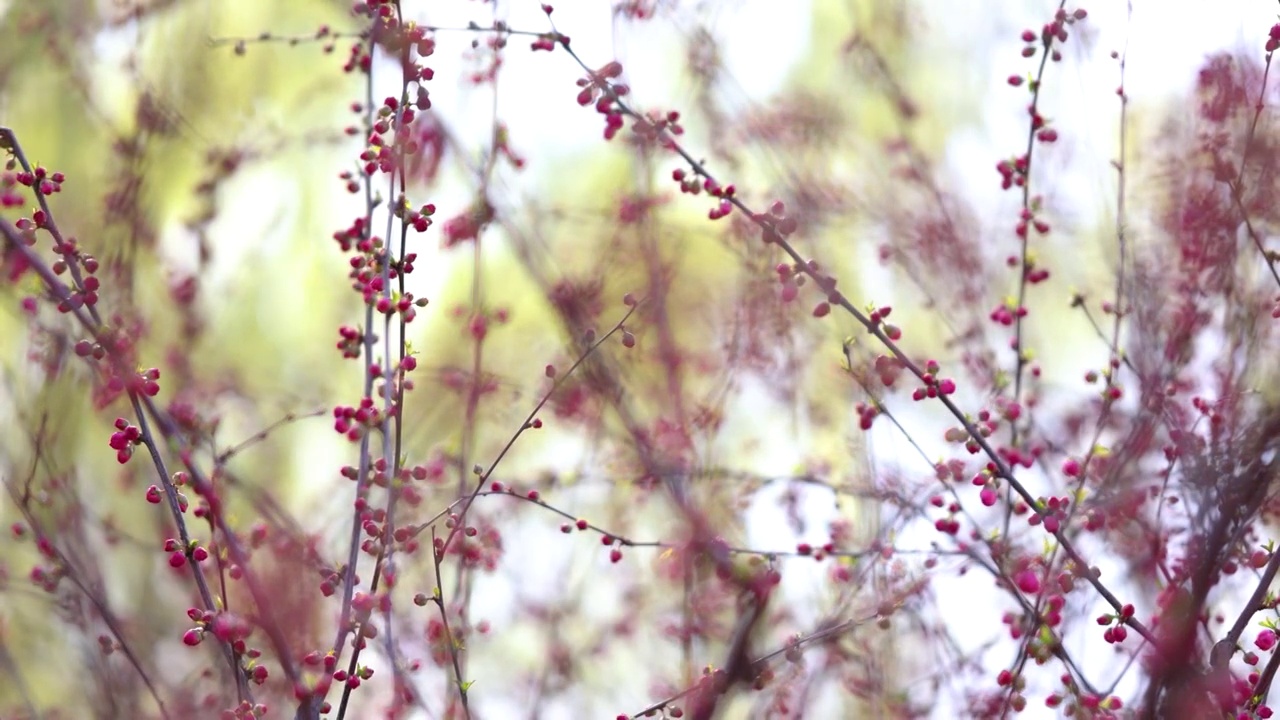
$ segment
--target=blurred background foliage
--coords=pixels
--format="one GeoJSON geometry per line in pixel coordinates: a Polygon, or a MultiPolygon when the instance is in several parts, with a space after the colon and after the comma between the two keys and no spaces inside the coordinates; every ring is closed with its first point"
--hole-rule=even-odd
{"type": "MultiPolygon", "coordinates": [[[[404,521],[425,520],[450,502],[476,462],[487,466],[546,388],[543,366],[570,367],[588,325],[603,334],[624,314],[623,293],[647,299],[633,323],[637,347],[606,344],[600,362],[620,379],[620,406],[597,402],[580,415],[545,413],[547,428],[523,437],[497,477],[520,488],[540,488],[551,504],[633,538],[681,540],[670,502],[639,479],[624,415],[652,433],[665,422],[689,434],[693,497],[729,543],[783,550],[827,534],[830,521],[849,521],[864,541],[878,531],[876,510],[852,499],[868,486],[868,461],[854,405],[866,396],[841,365],[849,321],[811,318],[814,292],[784,306],[774,276],[776,257],[738,217],[709,223],[710,199],[677,194],[671,157],[600,139],[601,120],[572,101],[581,72],[563,52],[531,55],[523,37],[512,38],[497,85],[473,87],[465,78],[485,62],[484,33],[440,32],[431,88],[444,139],[440,174],[411,183],[410,204],[436,203],[436,226],[407,244],[419,257],[409,287],[432,302],[409,328],[420,368],[405,410],[405,455],[410,465],[446,458],[448,471],[404,521]],[[483,196],[497,213],[478,242],[444,247],[441,226],[483,196]],[[468,423],[465,384],[477,360],[490,389],[468,423]],[[812,474],[830,488],[771,493],[775,478],[812,474]],[[493,155],[494,122],[501,122],[524,168],[493,155]],[[496,319],[479,349],[467,327],[479,313],[496,319]]],[[[356,169],[360,143],[344,133],[365,93],[361,78],[341,70],[353,41],[253,42],[263,31],[305,38],[321,26],[355,31],[344,2],[255,0],[50,1],[0,3],[0,123],[14,129],[30,158],[69,179],[52,203],[59,226],[105,264],[103,311],[140,324],[139,363],[162,369],[162,402],[187,402],[209,423],[209,445],[221,453],[292,414],[299,415],[227,460],[232,521],[246,530],[262,518],[265,490],[335,563],[349,536],[350,485],[338,473],[357,450],[331,430],[328,410],[359,401],[361,370],[334,350],[338,329],[364,317],[332,234],[364,213],[362,196],[345,193],[338,173],[356,169]]],[[[657,20],[630,21],[588,0],[557,3],[556,18],[592,67],[618,57],[633,80],[637,107],[681,111],[687,146],[761,211],[778,198],[802,221],[797,247],[827,265],[856,304],[893,305],[910,353],[983,367],[957,350],[956,338],[989,332],[986,316],[1014,287],[987,271],[1011,251],[1012,197],[996,198],[994,163],[1019,151],[1022,95],[1004,86],[1004,75],[1018,72],[1016,34],[1049,10],[1018,7],[974,21],[940,11],[944,3],[825,0],[761,9],[765,2],[656,2],[657,20]],[[759,82],[736,63],[762,54],[771,79],[759,82]],[[1002,39],[1002,55],[975,47],[975,37],[1002,39]],[[1013,119],[1012,134],[990,124],[1001,114],[1013,119]],[[899,263],[881,263],[886,247],[903,253],[899,263]],[[762,29],[770,13],[787,21],[762,29]]],[[[499,568],[463,584],[474,620],[491,620],[491,631],[467,642],[478,702],[500,716],[543,682],[549,709],[617,714],[663,687],[680,688],[717,657],[714,641],[685,652],[663,632],[680,617],[679,583],[664,574],[664,554],[637,548],[612,567],[596,542],[559,536],[559,517],[505,498],[483,498],[476,511],[503,535],[499,568]],[[582,665],[545,671],[548,653],[582,665]],[[611,633],[629,633],[636,642],[601,641],[611,633]]],[[[74,566],[103,590],[142,660],[169,688],[197,675],[215,653],[180,647],[188,585],[166,568],[160,542],[173,531],[142,495],[151,481],[141,457],[120,468],[106,444],[114,417],[131,415],[123,403],[95,408],[89,371],[56,340],[80,337],[48,308],[29,318],[18,301],[39,291],[37,277],[2,287],[3,385],[0,389],[0,471],[9,485],[49,498],[41,523],[83,534],[74,566]]],[[[1080,125],[1081,160],[1047,160],[1064,181],[1045,199],[1061,228],[1041,251],[1065,275],[1039,313],[1031,345],[1054,347],[1042,361],[1070,368],[1091,329],[1068,311],[1068,285],[1105,290],[1113,174],[1115,102],[1078,64],[1103,56],[1086,41],[1054,75],[1053,115],[1080,125]]],[[[92,643],[103,623],[65,590],[46,596],[27,581],[34,546],[5,536],[0,643],[23,683],[0,685],[0,707],[16,707],[24,686],[38,706],[102,713],[148,705],[66,680],[106,662],[92,643]]],[[[827,584],[824,569],[786,565],[786,593],[762,650],[852,601],[859,589],[827,584]]],[[[454,27],[508,16],[516,29],[544,30],[535,3],[405,3],[407,18],[454,27]]],[[[375,98],[396,92],[399,71],[379,57],[375,98]]],[[[427,613],[404,613],[405,645],[422,645],[427,613]]],[[[405,589],[434,585],[427,562],[403,569],[405,589]]],[[[307,622],[328,628],[333,607],[303,604],[307,622]]],[[[1008,361],[997,337],[981,343],[988,367],[1008,361]]],[[[877,672],[893,678],[894,654],[879,647],[877,672]]],[[[848,693],[832,689],[825,701],[852,712],[848,693]]],[[[0,503],[6,524],[20,521],[13,496],[0,503]]],[[[441,697],[447,684],[439,671],[422,682],[441,697]]],[[[929,436],[942,419],[919,417],[929,436]]],[[[855,343],[855,363],[875,353],[855,343]]]]}

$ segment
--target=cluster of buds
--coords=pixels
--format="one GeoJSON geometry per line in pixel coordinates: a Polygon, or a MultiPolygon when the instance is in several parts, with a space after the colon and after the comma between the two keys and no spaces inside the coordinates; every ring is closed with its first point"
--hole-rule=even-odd
{"type": "Polygon", "coordinates": [[[134,451],[135,447],[143,443],[142,433],[139,427],[130,424],[126,418],[117,418],[114,424],[116,431],[110,436],[109,446],[117,452],[117,461],[121,464],[127,463],[134,451]]]}
{"type": "Polygon", "coordinates": [[[578,104],[584,107],[593,103],[598,113],[605,116],[606,124],[604,135],[605,140],[611,140],[623,126],[623,112],[616,102],[619,98],[629,93],[629,87],[622,83],[611,82],[621,75],[623,68],[620,62],[612,61],[601,68],[576,81],[581,90],[577,97],[578,104]]]}

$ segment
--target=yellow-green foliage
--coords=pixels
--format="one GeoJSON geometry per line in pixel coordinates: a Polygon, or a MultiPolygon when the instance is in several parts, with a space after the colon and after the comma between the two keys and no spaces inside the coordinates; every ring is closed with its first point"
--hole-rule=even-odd
{"type": "MultiPolygon", "coordinates": [[[[175,3],[135,24],[98,16],[106,2],[17,2],[0,23],[0,116],[36,162],[67,174],[66,189],[52,200],[60,228],[121,275],[104,272],[101,312],[145,319],[138,363],[161,368],[162,402],[170,402],[176,358],[187,362],[202,391],[190,399],[201,413],[222,418],[213,440],[222,451],[284,416],[356,403],[362,390],[359,366],[334,352],[338,325],[362,325],[365,317],[330,234],[363,210],[363,197],[335,191],[337,173],[352,168],[359,143],[342,135],[351,99],[364,97],[359,79],[338,72],[350,41],[339,41],[333,55],[280,43],[251,43],[244,55],[210,38],[254,37],[263,31],[305,35],[324,23],[341,27],[343,2],[224,0],[175,3]],[[170,285],[193,272],[203,281],[195,310],[204,330],[190,339],[170,285]],[[211,165],[210,152],[242,152],[239,166],[224,177],[211,165]],[[212,178],[221,181],[212,195],[196,191],[212,178]]],[[[632,350],[615,338],[600,349],[598,361],[618,379],[623,397],[592,426],[562,425],[548,408],[545,431],[524,435],[500,476],[530,479],[548,466],[567,487],[584,478],[618,490],[585,498],[577,509],[596,511],[638,537],[670,537],[681,517],[634,487],[640,465],[628,452],[631,428],[651,434],[663,421],[689,426],[695,477],[685,479],[714,527],[736,543],[744,538],[743,510],[762,479],[733,481],[734,473],[766,476],[820,469],[837,484],[862,476],[861,440],[852,406],[862,394],[841,367],[842,341],[854,328],[845,316],[811,317],[820,294],[809,286],[792,306],[778,310],[773,268],[785,256],[724,220],[708,222],[712,198],[680,196],[669,179],[675,156],[659,153],[643,160],[617,140],[606,151],[594,137],[560,166],[530,167],[544,178],[537,207],[515,207],[516,196],[496,198],[502,216],[483,230],[478,243],[439,250],[440,228],[459,207],[442,208],[430,233],[408,239],[424,281],[411,277],[410,290],[431,300],[407,331],[420,365],[404,410],[404,456],[414,465],[437,453],[460,454],[464,471],[489,464],[549,385],[541,369],[550,362],[563,373],[578,355],[583,327],[567,327],[548,296],[558,283],[598,284],[594,331],[603,335],[626,313],[626,292],[645,301],[628,326],[639,340],[632,350]],[[469,420],[467,394],[448,389],[445,374],[471,371],[479,353],[481,371],[496,382],[469,420]],[[638,223],[619,221],[621,200],[668,196],[638,223]],[[758,373],[742,358],[745,335],[760,341],[775,364],[758,373]],[[474,314],[489,314],[488,337],[478,351],[466,328],[474,314]],[[510,314],[506,324],[491,320],[500,308],[510,314]]],[[[760,211],[788,179],[813,180],[830,206],[795,238],[796,248],[842,279],[840,289],[859,306],[868,300],[868,246],[881,218],[865,210],[884,201],[885,141],[905,132],[936,161],[957,114],[905,127],[885,83],[861,73],[842,47],[856,31],[911,97],[934,96],[944,83],[936,72],[913,59],[905,20],[881,2],[815,2],[812,41],[781,101],[804,111],[808,136],[785,147],[751,147],[726,174],[760,211]]],[[[155,475],[142,451],[122,470],[107,445],[115,415],[133,416],[125,403],[94,409],[87,366],[70,354],[54,378],[32,368],[27,342],[0,345],[4,372],[0,421],[21,428],[48,427],[46,435],[5,434],[3,473],[32,473],[35,484],[64,483],[36,524],[62,527],[68,513],[83,512],[86,537],[104,544],[113,523],[123,538],[98,556],[78,559],[97,568],[116,611],[156,621],[137,631],[143,664],[173,681],[199,669],[208,657],[151,655],[150,643],[173,645],[173,616],[192,601],[187,586],[169,583],[158,547],[173,532],[142,496],[155,475]]],[[[332,433],[328,415],[280,431],[232,459],[225,469],[241,483],[269,491],[299,516],[330,558],[346,541],[352,499],[337,469],[354,461],[355,447],[332,433]]],[[[47,597],[26,593],[0,613],[0,639],[16,657],[63,657],[47,597]]],[[[68,671],[64,662],[23,662],[24,676],[39,703],[52,702],[68,671]]],[[[1,297],[0,334],[27,338],[29,321],[15,311],[18,296],[39,292],[34,276],[1,297]]],[[[258,516],[251,494],[229,491],[228,517],[242,529],[258,516]]],[[[422,521],[454,498],[453,467],[446,481],[412,517],[422,521]]],[[[24,570],[36,559],[30,545],[3,541],[6,566],[24,570]]],[[[429,564],[405,564],[403,583],[435,584],[429,564]]],[[[692,119],[691,144],[726,128],[698,128],[692,119]]],[[[473,173],[444,174],[475,192],[473,173]]],[[[855,519],[862,508],[845,497],[840,513],[855,519]]],[[[20,519],[7,499],[0,510],[7,523],[20,519]]],[[[0,683],[0,704],[15,701],[9,686],[0,683]]]]}

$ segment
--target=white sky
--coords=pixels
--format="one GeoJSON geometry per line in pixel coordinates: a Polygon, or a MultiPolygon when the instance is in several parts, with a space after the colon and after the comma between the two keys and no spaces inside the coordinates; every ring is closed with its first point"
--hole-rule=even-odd
{"type": "MultiPolygon", "coordinates": [[[[1205,54],[1217,49],[1254,45],[1276,19],[1274,2],[1181,2],[1142,0],[1133,3],[1132,23],[1125,22],[1125,3],[1110,1],[1086,5],[1098,47],[1121,49],[1128,32],[1127,89],[1135,107],[1159,103],[1190,85],[1205,54]]],[[[1010,151],[1004,139],[1023,133],[1021,114],[1008,112],[1010,94],[1001,81],[1016,64],[1017,34],[1022,27],[1038,27],[1055,4],[1023,0],[970,3],[959,13],[953,0],[917,3],[954,44],[967,48],[961,60],[992,80],[987,133],[959,135],[948,151],[953,173],[963,179],[973,166],[985,171],[1010,151]]],[[[580,74],[567,57],[562,55],[509,64],[502,81],[500,102],[520,149],[530,151],[531,170],[516,181],[531,193],[559,172],[556,160],[582,153],[584,143],[598,142],[599,120],[568,101],[568,81],[580,74]]],[[[714,27],[722,41],[725,64],[748,100],[762,103],[781,88],[795,62],[803,56],[810,29],[806,2],[779,3],[769,0],[704,4],[719,9],[714,27]]],[[[558,28],[573,37],[573,47],[590,65],[616,58],[622,61],[639,102],[663,106],[680,91],[671,84],[680,39],[667,22],[613,29],[608,4],[597,0],[555,2],[558,28]]],[[[1116,86],[1115,65],[1100,62],[1067,68],[1066,96],[1074,92],[1081,106],[1064,125],[1092,127],[1084,146],[1098,156],[1060,184],[1082,202],[1094,202],[1093,168],[1108,163],[1115,132],[1115,103],[1100,108],[1088,91],[1116,86]]],[[[934,591],[955,601],[941,606],[944,618],[962,644],[974,648],[999,632],[999,612],[1009,605],[979,572],[961,579],[939,574],[934,591]],[[982,622],[975,622],[975,608],[990,608],[982,622]]],[[[800,541],[822,542],[821,531],[835,515],[829,495],[806,490],[802,504],[815,536],[792,536],[776,502],[780,487],[761,493],[748,515],[748,540],[756,548],[789,550],[800,541]]],[[[490,109],[486,95],[461,93],[447,76],[434,84],[433,98],[459,128],[474,120],[476,147],[484,143],[490,109]]],[[[820,608],[824,565],[789,562],[782,592],[792,606],[820,608]]],[[[893,430],[881,426],[874,435],[873,452],[881,466],[898,458],[919,473],[918,457],[893,430]]],[[[422,3],[422,20],[452,26],[477,19],[478,3],[422,3]]],[[[1111,651],[1092,628],[1077,628],[1089,636],[1073,647],[1085,666],[1110,666],[1111,651]]],[[[506,3],[512,27],[544,27],[536,2],[506,3]]],[[[966,184],[978,205],[1001,201],[989,176],[966,184]]],[[[799,461],[789,443],[782,442],[762,464],[786,469],[799,461]]],[[[910,426],[937,426],[937,417],[913,407],[899,407],[900,418],[910,426]]],[[[986,656],[991,678],[1012,659],[1012,643],[986,656]]],[[[946,454],[938,432],[916,435],[932,458],[946,454]]],[[[1024,718],[1055,717],[1033,690],[1024,718]]],[[[944,696],[934,717],[957,717],[962,710],[944,696]]],[[[901,545],[923,547],[934,537],[900,538],[901,545]]],[[[1079,356],[1081,366],[1098,363],[1092,350],[1079,356]]],[[[1131,698],[1134,683],[1122,683],[1117,692],[1131,698]]],[[[534,584],[551,580],[545,573],[523,579],[534,584]]],[[[520,555],[541,553],[536,544],[520,555]]]]}
{"type": "MultiPolygon", "coordinates": [[[[1100,47],[1120,48],[1129,33],[1128,92],[1135,105],[1159,102],[1190,83],[1205,54],[1219,48],[1259,46],[1267,28],[1276,21],[1277,4],[1261,0],[1135,0],[1131,25],[1125,21],[1125,3],[1108,0],[1087,5],[1100,47]]],[[[563,170],[557,163],[600,142],[598,117],[573,103],[573,81],[581,73],[562,52],[508,62],[501,81],[500,114],[510,123],[516,147],[530,158],[530,169],[513,182],[515,191],[534,193],[563,170]]],[[[807,1],[731,0],[698,4],[713,8],[726,65],[747,99],[762,102],[779,90],[805,49],[811,28],[807,1]]],[[[573,37],[573,47],[590,65],[620,58],[640,104],[669,105],[663,100],[679,96],[671,81],[679,59],[678,36],[665,21],[639,26],[613,25],[608,3],[601,0],[555,1],[557,28],[573,37]]],[[[1057,4],[1035,0],[990,0],[961,3],[950,0],[929,0],[915,4],[956,44],[969,47],[961,59],[935,58],[936,63],[973,63],[972,71],[992,79],[992,108],[1008,108],[1008,93],[1000,81],[1015,63],[1018,30],[1038,26],[1057,4]]],[[[257,238],[290,209],[261,201],[275,195],[281,179],[268,172],[249,179],[242,186],[244,201],[227,208],[238,228],[219,249],[226,272],[235,272],[234,238],[257,238]]],[[[961,178],[974,166],[987,173],[996,160],[1011,152],[1002,139],[1023,131],[1019,114],[992,110],[986,133],[962,134],[948,150],[951,172],[961,178]]],[[[481,148],[488,135],[489,95],[464,91],[459,78],[444,73],[431,85],[434,104],[465,136],[471,127],[470,145],[481,148]]],[[[960,600],[941,609],[955,614],[949,623],[963,642],[977,644],[991,637],[993,625],[972,622],[973,606],[1006,606],[983,581],[971,575],[959,581],[940,576],[936,589],[960,600]]],[[[822,541],[820,536],[792,537],[772,498],[765,493],[749,512],[749,538],[760,549],[793,549],[799,540],[822,541]]],[[[440,26],[486,21],[483,2],[406,1],[407,15],[440,26]]],[[[822,566],[790,563],[782,591],[797,604],[817,600],[822,566]]],[[[1085,105],[1078,114],[1083,121],[1093,120],[1093,147],[1105,164],[1114,132],[1114,106],[1085,105]]],[[[527,30],[546,27],[537,1],[500,3],[510,26],[527,30]]],[[[1079,91],[1115,86],[1114,67],[1101,62],[1075,69],[1079,91]]],[[[895,434],[882,428],[875,433],[874,453],[882,464],[886,458],[917,459],[895,434]]],[[[516,565],[556,544],[530,526],[526,543],[509,542],[516,565]]],[[[830,499],[814,491],[806,495],[805,508],[820,530],[832,514],[830,499]]],[[[967,184],[976,202],[999,202],[990,176],[967,184]]],[[[538,583],[556,583],[559,574],[542,572],[510,576],[536,594],[538,583]]],[[[317,477],[328,477],[341,461],[314,451],[309,459],[317,477]]],[[[774,458],[761,458],[764,463],[785,469],[800,459],[780,445],[774,458]]],[[[442,208],[467,200],[466,187],[429,199],[442,208]]],[[[438,69],[455,66],[445,42],[465,42],[462,35],[443,36],[438,69]]],[[[918,437],[932,457],[945,454],[937,433],[918,437]]],[[[1052,717],[1035,695],[1023,718],[1052,717]]],[[[934,423],[910,408],[902,409],[903,422],[934,423]]],[[[1093,197],[1087,176],[1075,178],[1081,199],[1093,197]]],[[[518,707],[490,707],[491,717],[514,717],[518,707]]],[[[481,602],[477,612],[502,617],[502,606],[481,602]]],[[[953,717],[958,709],[942,703],[936,717],[953,717]]],[[[1010,658],[1006,652],[989,655],[995,669],[1010,658]]],[[[576,717],[567,708],[564,715],[548,714],[547,719],[576,717]]],[[[398,73],[387,73],[387,95],[398,73]]],[[[1103,643],[1097,635],[1090,635],[1090,649],[1103,643]]],[[[1081,356],[1081,362],[1096,362],[1096,354],[1081,356]]],[[[921,537],[914,544],[921,547],[933,538],[921,537]]]]}

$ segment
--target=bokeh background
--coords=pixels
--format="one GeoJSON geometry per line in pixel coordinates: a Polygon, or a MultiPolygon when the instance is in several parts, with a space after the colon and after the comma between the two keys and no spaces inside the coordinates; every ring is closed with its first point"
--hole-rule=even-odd
{"type": "MultiPolygon", "coordinates": [[[[925,553],[935,539],[929,527],[863,498],[884,477],[927,478],[945,449],[941,410],[885,397],[919,450],[891,425],[861,433],[855,406],[866,394],[844,369],[843,343],[856,329],[846,318],[812,318],[813,295],[782,304],[767,250],[730,220],[708,222],[709,198],[680,195],[669,175],[680,163],[602,139],[603,119],[574,101],[583,71],[565,52],[531,53],[526,37],[512,36],[494,83],[471,82],[493,59],[469,23],[543,32],[548,21],[536,2],[403,2],[405,17],[439,28],[430,87],[437,168],[416,167],[409,199],[438,207],[435,227],[409,241],[418,257],[409,287],[432,302],[409,328],[421,373],[406,403],[405,442],[410,463],[437,463],[446,473],[411,516],[426,520],[456,496],[457,470],[491,462],[547,387],[543,366],[569,367],[577,350],[564,308],[583,308],[600,333],[622,318],[625,291],[657,298],[632,325],[637,347],[604,346],[640,425],[688,424],[696,502],[731,545],[780,552],[829,541],[833,522],[851,529],[851,548],[880,540],[925,553]],[[469,424],[461,391],[477,355],[468,323],[478,307],[509,318],[490,327],[480,358],[489,390],[469,424]],[[446,246],[441,228],[484,195],[495,211],[479,242],[446,246]],[[643,222],[626,221],[627,207],[648,202],[643,222]],[[510,154],[493,146],[499,122],[510,154]]],[[[261,491],[269,493],[323,552],[338,558],[348,531],[351,486],[338,475],[356,448],[332,431],[328,410],[358,400],[361,370],[334,350],[339,325],[358,325],[363,315],[332,234],[365,212],[338,175],[356,169],[360,144],[345,133],[364,94],[362,77],[341,70],[353,40],[309,41],[319,27],[358,32],[344,1],[209,0],[0,2],[0,116],[34,160],[69,178],[52,204],[61,227],[115,270],[103,301],[146,320],[139,360],[166,373],[162,400],[195,406],[219,452],[271,431],[228,457],[233,515],[246,529],[262,518],[261,491]],[[198,289],[189,307],[173,300],[183,282],[198,289]],[[264,32],[304,41],[254,41],[264,32]]],[[[1007,341],[984,318],[1016,288],[998,269],[1014,244],[1017,198],[1000,190],[996,163],[1024,150],[1027,94],[1005,80],[1034,70],[1017,36],[1051,18],[1056,3],[1016,0],[969,3],[856,0],[572,1],[555,3],[554,22],[588,66],[620,60],[636,107],[681,111],[685,145],[757,209],[782,198],[802,216],[799,248],[833,270],[855,305],[892,305],[910,353],[959,365],[965,352],[1008,365],[1007,341]],[[952,258],[929,257],[919,223],[944,209],[970,242],[952,258]],[[883,263],[886,247],[908,254],[903,263],[883,263]],[[653,15],[628,18],[627,4],[653,15]]],[[[634,547],[615,565],[594,535],[560,533],[561,517],[508,497],[481,497],[474,512],[502,536],[491,567],[458,584],[476,628],[466,643],[474,706],[481,717],[615,717],[679,690],[720,655],[717,641],[678,642],[671,631],[690,615],[671,551],[634,547]]],[[[1042,107],[1064,136],[1042,160],[1038,187],[1055,230],[1038,249],[1055,276],[1034,294],[1035,321],[1029,325],[1048,408],[1093,392],[1078,379],[1107,358],[1092,328],[1069,304],[1073,292],[1104,298],[1114,278],[1120,70],[1110,51],[1126,51],[1135,243],[1161,199],[1144,193],[1142,149],[1169,141],[1207,53],[1225,49],[1260,54],[1273,3],[1099,2],[1048,73],[1042,107]]],[[[25,315],[18,301],[38,291],[29,275],[3,287],[0,473],[47,493],[46,521],[73,533],[80,572],[103,591],[166,689],[194,682],[214,652],[180,645],[189,589],[164,566],[165,519],[144,498],[146,467],[117,465],[106,441],[123,406],[95,407],[86,369],[49,339],[66,335],[54,314],[25,315]]],[[[832,617],[854,617],[897,589],[914,586],[953,635],[945,642],[913,628],[857,633],[844,648],[813,652],[789,702],[809,717],[887,717],[901,700],[859,701],[835,666],[853,656],[868,679],[936,692],[935,717],[952,717],[965,703],[963,676],[984,682],[1009,659],[999,654],[1001,601],[988,584],[924,567],[907,553],[891,564],[777,557],[784,581],[758,648],[770,651],[832,617]],[[837,568],[857,568],[859,583],[833,581],[837,568]]],[[[544,413],[546,428],[522,437],[495,477],[631,539],[679,541],[682,521],[663,492],[639,483],[618,412],[588,401],[585,408],[544,413]]],[[[0,644],[10,683],[0,683],[0,708],[18,708],[25,693],[40,707],[111,715],[87,676],[108,663],[94,642],[101,624],[69,591],[46,595],[28,582],[33,545],[8,533],[0,541],[0,644]]],[[[398,635],[407,655],[429,657],[428,610],[405,603],[398,635]]],[[[415,682],[437,713],[451,681],[429,661],[415,682]]],[[[374,98],[398,94],[399,71],[377,57],[374,98]]],[[[427,563],[405,568],[404,594],[433,587],[427,563]]],[[[765,717],[761,700],[743,696],[727,707],[732,717],[765,717]]],[[[375,682],[356,696],[371,718],[389,689],[375,682]]],[[[303,624],[328,628],[336,608],[320,604],[303,624]]],[[[960,405],[981,405],[988,388],[962,384],[960,405]]],[[[710,621],[731,622],[731,606],[698,609],[710,621]]],[[[4,520],[19,522],[12,495],[0,500],[4,520]]]]}

